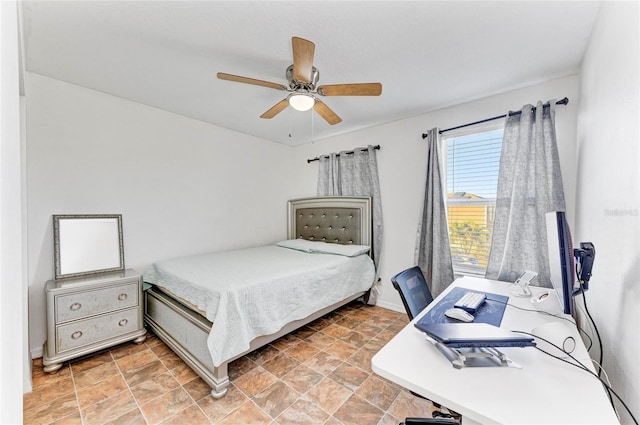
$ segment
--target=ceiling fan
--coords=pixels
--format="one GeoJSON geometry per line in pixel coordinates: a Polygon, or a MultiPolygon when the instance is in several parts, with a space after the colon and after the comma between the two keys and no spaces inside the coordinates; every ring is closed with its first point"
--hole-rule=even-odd
{"type": "Polygon", "coordinates": [[[293,64],[286,69],[287,86],[281,84],[219,72],[217,76],[219,79],[261,86],[289,92],[288,96],[262,114],[261,118],[269,119],[274,117],[288,106],[300,111],[306,111],[312,108],[326,121],[331,125],[339,124],[342,120],[337,114],[318,98],[318,96],[380,96],[383,86],[379,83],[360,83],[327,85],[317,86],[319,72],[313,65],[315,46],[313,42],[297,37],[292,37],[293,64]]]}

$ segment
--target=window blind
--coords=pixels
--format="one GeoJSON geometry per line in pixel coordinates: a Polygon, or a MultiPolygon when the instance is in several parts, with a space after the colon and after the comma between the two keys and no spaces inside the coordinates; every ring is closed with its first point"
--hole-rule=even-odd
{"type": "Polygon", "coordinates": [[[447,205],[450,240],[454,271],[456,274],[484,276],[487,265],[492,236],[498,175],[503,134],[503,129],[498,129],[456,136],[452,135],[444,138],[447,155],[447,205]]]}

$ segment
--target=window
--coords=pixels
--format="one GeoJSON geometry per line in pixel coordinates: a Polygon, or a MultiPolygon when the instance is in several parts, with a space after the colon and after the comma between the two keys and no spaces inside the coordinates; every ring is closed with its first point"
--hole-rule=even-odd
{"type": "Polygon", "coordinates": [[[446,168],[448,222],[454,273],[458,275],[467,275],[484,276],[488,262],[493,228],[498,174],[503,134],[503,128],[496,129],[495,127],[476,130],[471,134],[447,134],[443,139],[447,157],[446,168]]]}

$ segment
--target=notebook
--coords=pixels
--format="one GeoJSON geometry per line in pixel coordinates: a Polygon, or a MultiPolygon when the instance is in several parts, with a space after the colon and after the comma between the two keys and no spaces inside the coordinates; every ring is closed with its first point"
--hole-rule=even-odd
{"type": "Polygon", "coordinates": [[[419,329],[435,340],[451,348],[511,347],[520,347],[535,346],[534,338],[530,336],[517,333],[484,323],[433,323],[420,320],[414,324],[419,329]]]}

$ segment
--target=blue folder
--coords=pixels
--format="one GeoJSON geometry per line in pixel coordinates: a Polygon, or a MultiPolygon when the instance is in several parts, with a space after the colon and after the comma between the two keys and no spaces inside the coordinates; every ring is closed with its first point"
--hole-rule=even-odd
{"type": "MultiPolygon", "coordinates": [[[[482,304],[475,313],[473,323],[485,323],[499,327],[501,323],[509,297],[501,295],[485,292],[487,297],[485,303],[482,304]]],[[[448,318],[444,315],[445,311],[449,309],[467,292],[475,290],[466,288],[457,287],[454,288],[428,312],[421,318],[420,323],[460,323],[458,320],[448,318]]],[[[474,291],[478,293],[484,291],[474,291]]]]}

